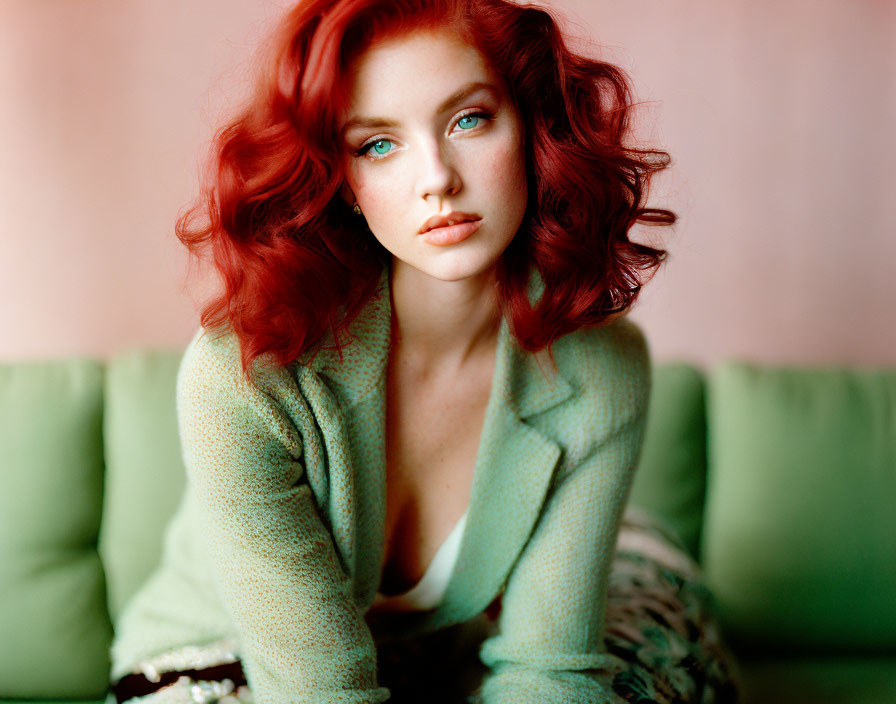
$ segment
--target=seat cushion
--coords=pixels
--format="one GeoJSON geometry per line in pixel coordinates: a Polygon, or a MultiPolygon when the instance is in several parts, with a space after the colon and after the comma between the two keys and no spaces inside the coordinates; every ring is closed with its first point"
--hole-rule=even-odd
{"type": "Polygon", "coordinates": [[[706,476],[706,430],[704,380],[700,371],[688,364],[670,362],[653,366],[651,394],[643,448],[634,479],[630,503],[645,509],[652,515],[665,521],[685,544],[692,557],[697,557],[703,513],[706,476]]]}
{"type": "Polygon", "coordinates": [[[896,518],[896,372],[880,370],[788,368],[767,368],[744,363],[729,363],[716,368],[709,385],[709,472],[703,562],[708,580],[720,604],[720,617],[739,649],[797,653],[866,653],[896,650],[896,518]]]}
{"type": "Polygon", "coordinates": [[[74,360],[0,364],[0,584],[0,698],[62,697],[88,699],[102,696],[107,689],[111,627],[106,609],[104,573],[96,548],[103,491],[102,420],[103,367],[98,362],[74,360]]]}

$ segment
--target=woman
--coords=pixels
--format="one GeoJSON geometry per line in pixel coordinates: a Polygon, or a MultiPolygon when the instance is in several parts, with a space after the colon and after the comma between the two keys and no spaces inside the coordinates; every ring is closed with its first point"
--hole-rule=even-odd
{"type": "Polygon", "coordinates": [[[223,282],[182,362],[176,398],[189,485],[167,535],[163,563],[122,615],[113,649],[113,692],[118,701],[382,702],[404,701],[563,702],[632,701],[631,693],[662,676],[611,652],[606,607],[615,544],[643,432],[650,366],[644,339],[634,324],[619,318],[640,291],[640,272],[656,268],[666,252],[631,242],[626,233],[635,222],[671,224],[674,215],[640,205],[649,176],[668,162],[665,153],[624,148],[630,94],[621,71],[569,52],[549,12],[500,0],[302,0],[280,24],[253,101],[216,139],[216,166],[203,200],[177,224],[180,238],[195,251],[209,245],[223,282]],[[484,681],[478,682],[473,661],[481,640],[484,681]]]}

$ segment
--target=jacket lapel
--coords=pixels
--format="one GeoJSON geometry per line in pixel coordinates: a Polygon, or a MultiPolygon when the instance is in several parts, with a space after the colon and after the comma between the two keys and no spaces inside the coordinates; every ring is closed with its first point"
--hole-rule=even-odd
{"type": "Polygon", "coordinates": [[[464,621],[482,612],[500,592],[513,566],[531,534],[541,510],[554,469],[561,454],[559,445],[527,422],[527,418],[546,411],[569,398],[573,392],[567,381],[555,370],[545,354],[533,355],[517,347],[504,320],[499,336],[495,371],[477,458],[466,524],[456,565],[448,584],[442,604],[432,615],[429,625],[433,627],[464,621]]]}
{"type": "Polygon", "coordinates": [[[301,390],[314,412],[314,419],[322,436],[324,472],[319,472],[316,484],[309,467],[309,474],[318,504],[325,515],[343,566],[352,579],[353,594],[359,603],[370,604],[378,587],[384,544],[385,518],[385,377],[391,338],[391,312],[388,271],[384,269],[375,293],[349,327],[341,354],[334,349],[332,333],[324,337],[322,348],[302,360],[310,369],[298,368],[297,377],[301,390]]]}

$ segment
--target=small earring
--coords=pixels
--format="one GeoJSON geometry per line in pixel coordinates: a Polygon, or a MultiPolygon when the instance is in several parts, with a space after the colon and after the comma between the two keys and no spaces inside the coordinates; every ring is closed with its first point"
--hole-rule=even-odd
{"type": "Polygon", "coordinates": [[[360,206],[356,203],[355,203],[352,209],[353,211],[356,215],[360,215],[361,214],[361,210],[360,206]]]}

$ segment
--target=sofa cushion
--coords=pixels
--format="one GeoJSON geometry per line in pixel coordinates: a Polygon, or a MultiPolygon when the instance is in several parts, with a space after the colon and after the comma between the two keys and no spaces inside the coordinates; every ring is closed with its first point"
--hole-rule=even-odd
{"type": "Polygon", "coordinates": [[[185,471],[181,457],[175,406],[176,376],[183,351],[139,350],[122,354],[108,362],[105,395],[104,441],[106,462],[106,486],[100,542],[100,550],[107,573],[109,611],[115,621],[124,605],[144,582],[160,560],[165,528],[181,499],[185,482],[185,471]]]}
{"type": "Polygon", "coordinates": [[[0,595],[0,698],[63,697],[87,699],[102,696],[107,687],[111,630],[107,612],[103,568],[96,549],[103,489],[103,464],[101,431],[103,370],[98,362],[75,360],[0,364],[0,595]]]}
{"type": "Polygon", "coordinates": [[[653,366],[651,394],[643,448],[634,479],[630,502],[663,519],[681,538],[693,557],[697,557],[703,513],[706,475],[706,427],[704,381],[701,372],[691,365],[671,362],[653,366]]]}
{"type": "Polygon", "coordinates": [[[850,369],[772,368],[733,362],[717,367],[709,385],[709,474],[703,560],[707,578],[719,602],[721,619],[741,649],[763,646],[763,651],[850,653],[896,648],[896,517],[896,371],[850,369]]]}

